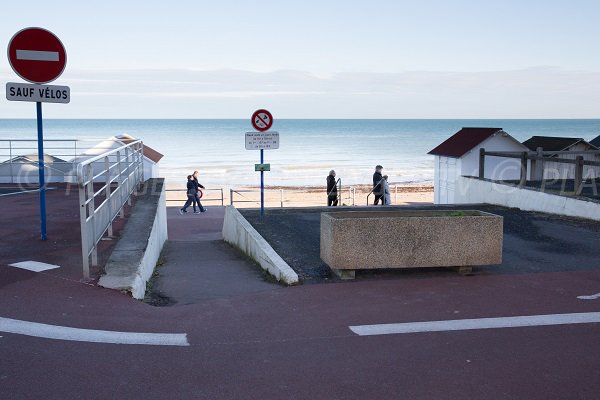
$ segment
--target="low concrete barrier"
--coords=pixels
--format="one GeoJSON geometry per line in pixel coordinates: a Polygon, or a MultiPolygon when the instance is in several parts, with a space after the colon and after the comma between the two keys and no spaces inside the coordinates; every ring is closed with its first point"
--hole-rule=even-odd
{"type": "Polygon", "coordinates": [[[467,273],[473,265],[502,264],[503,218],[494,214],[473,210],[450,211],[444,210],[400,210],[387,212],[377,211],[356,211],[325,213],[321,214],[321,223],[320,250],[321,258],[340,278],[353,279],[356,269],[400,268],[454,266],[463,268],[467,273]]]}
{"type": "Polygon", "coordinates": [[[584,199],[543,192],[534,188],[527,188],[470,177],[463,176],[458,178],[455,195],[455,204],[479,204],[484,203],[520,209],[526,211],[534,211],[583,218],[600,221],[600,203],[591,199],[584,199]]]}
{"type": "Polygon", "coordinates": [[[146,181],[141,190],[134,207],[120,238],[107,262],[104,275],[99,279],[99,285],[108,288],[129,291],[135,299],[144,299],[146,283],[151,277],[167,237],[167,224],[164,178],[154,178],[146,181]]]}
{"type": "Polygon", "coordinates": [[[223,228],[223,237],[225,241],[238,248],[255,261],[278,280],[290,285],[298,284],[299,280],[298,276],[294,270],[278,255],[268,243],[239,212],[234,206],[226,206],[223,228]]]}

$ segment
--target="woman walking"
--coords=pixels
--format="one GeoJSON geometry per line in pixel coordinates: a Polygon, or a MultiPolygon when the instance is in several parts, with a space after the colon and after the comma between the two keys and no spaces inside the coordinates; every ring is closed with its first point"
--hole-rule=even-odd
{"type": "Polygon", "coordinates": [[[193,205],[194,213],[197,213],[196,208],[197,187],[193,179],[193,175],[188,175],[187,178],[187,193],[186,191],[187,196],[187,200],[184,205],[178,212],[182,215],[187,212],[187,208],[191,205],[193,205]]]}

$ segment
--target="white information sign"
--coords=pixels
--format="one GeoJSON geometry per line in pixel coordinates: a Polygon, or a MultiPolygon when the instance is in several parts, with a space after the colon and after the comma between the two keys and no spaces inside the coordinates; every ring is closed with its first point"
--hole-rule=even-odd
{"type": "Polygon", "coordinates": [[[279,132],[247,132],[245,135],[245,148],[248,150],[275,149],[279,149],[279,132]]]}
{"type": "Polygon", "coordinates": [[[37,102],[52,103],[70,103],[70,88],[66,86],[30,84],[9,82],[6,85],[6,100],[13,101],[37,102]]]}

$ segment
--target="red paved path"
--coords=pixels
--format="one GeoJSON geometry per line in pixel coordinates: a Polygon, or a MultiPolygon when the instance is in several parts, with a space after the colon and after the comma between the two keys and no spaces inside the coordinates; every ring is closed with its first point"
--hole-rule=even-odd
{"type": "Polygon", "coordinates": [[[344,399],[594,399],[600,398],[600,324],[482,330],[359,337],[348,330],[349,325],[540,314],[600,311],[600,300],[580,300],[575,297],[600,292],[600,271],[583,271],[510,275],[374,281],[303,286],[221,297],[189,305],[158,308],[143,304],[119,293],[87,285],[57,274],[37,274],[0,265],[0,316],[83,328],[156,332],[188,332],[191,347],[184,348],[78,343],[0,333],[0,399],[153,398],[344,399]]]}

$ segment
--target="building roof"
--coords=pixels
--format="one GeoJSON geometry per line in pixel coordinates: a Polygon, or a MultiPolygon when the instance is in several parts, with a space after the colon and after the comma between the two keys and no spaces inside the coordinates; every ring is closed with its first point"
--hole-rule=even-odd
{"type": "Polygon", "coordinates": [[[463,128],[428,153],[428,154],[452,157],[457,158],[461,157],[486,139],[499,132],[503,132],[502,128],[463,127],[463,128]]]}
{"type": "Polygon", "coordinates": [[[543,148],[544,151],[563,151],[567,150],[571,147],[579,143],[590,144],[581,138],[560,137],[538,136],[533,136],[522,143],[530,149],[535,151],[539,147],[543,148]]]}
{"type": "MultiPolygon", "coordinates": [[[[156,163],[157,163],[162,159],[164,155],[145,144],[144,143],[143,149],[143,153],[145,157],[156,163]]],[[[125,144],[133,142],[135,138],[127,134],[123,134],[115,137],[116,139],[125,144]]]]}
{"type": "Polygon", "coordinates": [[[599,148],[600,150],[600,135],[590,141],[589,143],[597,148],[599,148]]]}
{"type": "MultiPolygon", "coordinates": [[[[39,158],[37,153],[30,153],[32,154],[20,155],[16,156],[9,160],[5,161],[1,163],[38,163],[39,158]]],[[[66,163],[67,161],[57,157],[44,153],[44,164],[61,163],[66,163]]]]}

